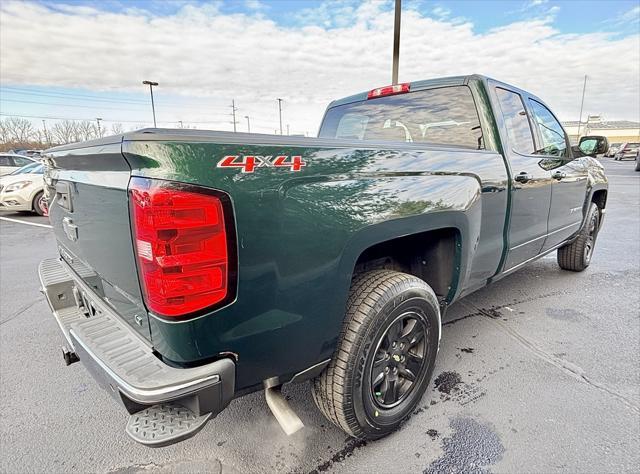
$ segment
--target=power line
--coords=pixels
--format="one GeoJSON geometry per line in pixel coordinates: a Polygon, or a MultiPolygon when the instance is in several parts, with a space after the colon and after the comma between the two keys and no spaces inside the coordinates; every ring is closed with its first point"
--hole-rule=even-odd
{"type": "MultiPolygon", "coordinates": [[[[81,121],[94,121],[96,118],[59,117],[61,116],[41,115],[27,115],[11,113],[0,112],[0,116],[14,117],[38,119],[62,120],[81,121]]],[[[109,119],[101,119],[105,122],[116,123],[134,123],[141,124],[150,123],[146,120],[131,120],[109,119]]],[[[184,124],[218,124],[225,123],[218,120],[194,121],[184,120],[184,124]]],[[[270,125],[268,126],[270,127],[264,126],[260,128],[271,128],[273,122],[262,121],[258,120],[257,122],[270,125]]],[[[160,123],[172,124],[182,121],[176,120],[170,120],[166,121],[160,121],[160,123]]],[[[256,122],[252,117],[251,121],[256,122]]]]}
{"type": "MultiPolygon", "coordinates": [[[[125,110],[138,112],[139,110],[135,109],[118,107],[118,108],[109,107],[101,104],[97,104],[94,106],[87,105],[69,104],[70,103],[31,101],[22,99],[4,98],[0,98],[0,102],[33,103],[31,104],[62,106],[103,109],[121,110],[125,110]]],[[[97,98],[91,98],[87,99],[69,96],[68,98],[65,96],[56,97],[51,94],[51,98],[58,99],[85,101],[103,101],[110,104],[124,103],[130,105],[146,108],[148,103],[140,103],[126,100],[126,99],[121,100],[115,99],[114,100],[97,98]]],[[[186,109],[197,110],[202,110],[206,107],[201,106],[185,105],[171,102],[167,103],[158,100],[158,104],[166,108],[186,109]]],[[[224,116],[226,114],[218,113],[220,117],[224,116]]],[[[32,94],[35,96],[39,96],[41,94],[32,94]]],[[[48,98],[50,95],[46,95],[48,98]]]]}

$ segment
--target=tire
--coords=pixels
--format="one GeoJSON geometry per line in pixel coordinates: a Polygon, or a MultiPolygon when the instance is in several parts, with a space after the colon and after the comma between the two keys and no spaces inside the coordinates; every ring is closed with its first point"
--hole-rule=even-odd
{"type": "Polygon", "coordinates": [[[600,222],[600,212],[595,203],[591,203],[588,212],[585,226],[581,230],[576,239],[571,243],[559,248],[557,252],[557,260],[560,267],[565,270],[580,272],[584,270],[589,266],[594,250],[600,222]]]}
{"type": "Polygon", "coordinates": [[[313,400],[326,418],[351,436],[362,439],[378,439],[396,430],[418,405],[429,383],[435,363],[441,331],[439,303],[432,289],[422,280],[414,276],[391,270],[374,270],[357,275],[352,282],[344,323],[337,349],[329,365],[312,383],[313,400]]]}
{"type": "Polygon", "coordinates": [[[34,197],[32,207],[35,212],[41,216],[45,215],[47,212],[46,203],[44,197],[44,192],[40,190],[34,197]]]}
{"type": "Polygon", "coordinates": [[[637,157],[635,161],[635,171],[640,171],[640,157],[637,157]]]}

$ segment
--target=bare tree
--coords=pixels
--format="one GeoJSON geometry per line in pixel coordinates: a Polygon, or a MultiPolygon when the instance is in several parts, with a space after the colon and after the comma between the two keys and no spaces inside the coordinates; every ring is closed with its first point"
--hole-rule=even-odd
{"type": "Polygon", "coordinates": [[[68,120],[64,120],[54,124],[50,132],[52,136],[57,143],[64,144],[70,143],[76,141],[81,141],[78,137],[76,128],[76,123],[72,121],[68,120]]]}
{"type": "Polygon", "coordinates": [[[34,138],[35,129],[30,121],[19,117],[9,117],[2,120],[2,128],[3,142],[28,143],[34,138]]]}
{"type": "Polygon", "coordinates": [[[10,142],[9,127],[7,126],[6,119],[2,119],[1,121],[0,119],[0,143],[4,144],[10,142]]]}
{"type": "Polygon", "coordinates": [[[93,122],[84,120],[86,121],[80,121],[76,123],[76,129],[77,141],[84,141],[93,139],[98,137],[97,127],[93,122]]]}
{"type": "Polygon", "coordinates": [[[119,135],[124,133],[124,129],[122,124],[120,123],[113,123],[111,126],[111,133],[114,135],[119,135]]]}

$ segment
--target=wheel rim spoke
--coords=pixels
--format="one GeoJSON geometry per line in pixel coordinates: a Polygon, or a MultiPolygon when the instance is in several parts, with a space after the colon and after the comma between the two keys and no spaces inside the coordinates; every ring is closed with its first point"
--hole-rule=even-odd
{"type": "Polygon", "coordinates": [[[389,404],[394,403],[397,399],[397,389],[398,385],[396,380],[388,380],[387,388],[383,396],[383,400],[385,404],[389,404]]]}
{"type": "Polygon", "coordinates": [[[414,354],[409,354],[406,359],[403,370],[403,375],[408,381],[414,382],[422,366],[423,362],[423,358],[414,354]]]}
{"type": "Polygon", "coordinates": [[[414,319],[412,326],[406,334],[402,337],[401,341],[406,344],[407,348],[411,348],[421,342],[424,336],[424,330],[420,324],[414,319]]]}
{"type": "Polygon", "coordinates": [[[384,371],[386,367],[385,361],[383,358],[382,360],[378,360],[374,363],[371,377],[372,383],[372,387],[375,389],[383,380],[385,376],[385,372],[384,371]]]}
{"type": "Polygon", "coordinates": [[[403,320],[399,320],[389,327],[386,337],[388,343],[388,347],[389,347],[400,338],[403,328],[403,320]]]}

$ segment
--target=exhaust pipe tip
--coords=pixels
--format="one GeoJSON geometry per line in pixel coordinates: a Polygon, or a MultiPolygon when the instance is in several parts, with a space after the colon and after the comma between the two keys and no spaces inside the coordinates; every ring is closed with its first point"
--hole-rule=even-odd
{"type": "Polygon", "coordinates": [[[276,386],[274,387],[269,387],[265,389],[265,395],[267,403],[274,416],[285,433],[289,436],[295,433],[304,427],[304,425],[281,392],[281,386],[276,386]]]}

